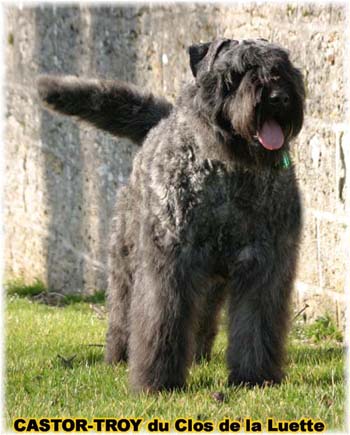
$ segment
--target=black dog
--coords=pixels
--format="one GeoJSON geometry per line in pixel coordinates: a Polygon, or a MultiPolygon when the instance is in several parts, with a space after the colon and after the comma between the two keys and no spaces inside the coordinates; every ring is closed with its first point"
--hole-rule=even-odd
{"type": "Polygon", "coordinates": [[[78,117],[114,134],[128,137],[143,145],[135,159],[129,185],[120,190],[112,237],[109,298],[110,320],[107,342],[107,361],[115,362],[128,358],[133,388],[153,391],[184,386],[188,365],[194,359],[209,358],[217,327],[218,314],[227,295],[229,299],[229,345],[227,356],[230,383],[256,385],[281,382],[285,342],[289,316],[288,310],[295,271],[301,223],[301,206],[293,168],[288,153],[290,140],[299,133],[303,122],[304,88],[301,73],[291,63],[285,50],[264,40],[221,40],[193,46],[188,50],[194,79],[183,91],[174,108],[165,100],[141,92],[126,83],[51,77],[42,77],[39,83],[39,93],[50,109],[78,117]]]}

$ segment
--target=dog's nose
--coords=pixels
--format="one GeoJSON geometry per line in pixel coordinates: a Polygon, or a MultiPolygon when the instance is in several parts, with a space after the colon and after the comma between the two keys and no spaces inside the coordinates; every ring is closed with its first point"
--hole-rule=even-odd
{"type": "Polygon", "coordinates": [[[284,107],[288,105],[290,101],[290,97],[289,96],[285,91],[281,90],[275,90],[273,91],[272,91],[269,97],[269,103],[274,106],[284,106],[284,107]]]}

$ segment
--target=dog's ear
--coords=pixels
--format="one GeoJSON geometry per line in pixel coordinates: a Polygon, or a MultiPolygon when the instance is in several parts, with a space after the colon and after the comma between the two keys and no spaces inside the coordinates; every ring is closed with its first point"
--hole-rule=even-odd
{"type": "Polygon", "coordinates": [[[190,66],[194,77],[196,77],[201,62],[204,58],[208,52],[211,43],[203,43],[199,44],[191,45],[188,49],[188,51],[190,59],[190,66]]]}
{"type": "Polygon", "coordinates": [[[188,50],[190,58],[190,66],[194,77],[197,77],[199,69],[203,66],[205,66],[205,71],[210,71],[213,65],[215,60],[223,46],[229,44],[238,44],[238,41],[227,39],[221,39],[208,43],[198,44],[190,46],[188,50]]]}

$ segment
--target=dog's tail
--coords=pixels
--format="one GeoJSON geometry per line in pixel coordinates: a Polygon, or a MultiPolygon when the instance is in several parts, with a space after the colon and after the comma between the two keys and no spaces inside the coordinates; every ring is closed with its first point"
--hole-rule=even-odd
{"type": "Polygon", "coordinates": [[[157,125],[161,119],[166,118],[174,107],[165,99],[143,91],[131,84],[116,80],[104,80],[82,79],[72,76],[57,76],[41,75],[38,81],[39,96],[47,108],[60,113],[78,118],[114,135],[128,138],[137,144],[141,145],[150,129],[157,125]]]}

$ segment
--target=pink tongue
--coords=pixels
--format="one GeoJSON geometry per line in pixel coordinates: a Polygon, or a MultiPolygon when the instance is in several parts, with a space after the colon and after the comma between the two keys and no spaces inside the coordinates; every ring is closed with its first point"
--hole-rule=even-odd
{"type": "Polygon", "coordinates": [[[282,147],[284,140],[284,135],[281,128],[277,122],[273,120],[269,120],[264,123],[261,129],[257,132],[257,136],[259,141],[266,149],[271,150],[276,150],[282,147]]]}

